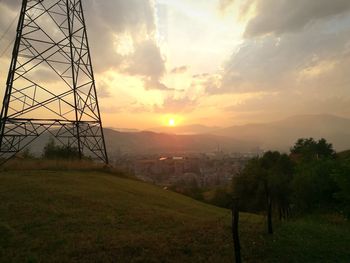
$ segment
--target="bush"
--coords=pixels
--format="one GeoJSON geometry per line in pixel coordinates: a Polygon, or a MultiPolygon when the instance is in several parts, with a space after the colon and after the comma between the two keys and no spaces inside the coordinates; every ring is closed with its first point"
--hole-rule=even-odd
{"type": "Polygon", "coordinates": [[[66,146],[61,146],[57,145],[52,137],[49,141],[44,148],[43,153],[43,158],[48,159],[66,159],[71,160],[80,159],[79,151],[76,147],[66,146]]]}
{"type": "Polygon", "coordinates": [[[332,174],[332,177],[336,183],[338,187],[338,191],[334,194],[334,198],[340,203],[340,208],[345,215],[349,218],[350,218],[350,160],[346,160],[339,162],[339,164],[332,174]]]}
{"type": "Polygon", "coordinates": [[[334,201],[334,194],[338,189],[337,185],[332,175],[334,170],[337,166],[336,160],[327,159],[322,160],[315,160],[304,163],[298,165],[296,174],[295,174],[293,182],[294,201],[298,208],[302,210],[318,208],[327,207],[331,206],[334,201]]]}
{"type": "Polygon", "coordinates": [[[225,188],[216,188],[213,196],[211,200],[209,200],[210,203],[216,206],[222,207],[225,208],[231,208],[232,206],[232,194],[228,192],[225,188]]]}

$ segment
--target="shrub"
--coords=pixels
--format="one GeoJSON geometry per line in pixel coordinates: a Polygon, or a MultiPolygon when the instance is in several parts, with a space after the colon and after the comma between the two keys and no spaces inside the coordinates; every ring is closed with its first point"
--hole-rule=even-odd
{"type": "Polygon", "coordinates": [[[76,147],[55,145],[56,144],[53,138],[50,138],[49,142],[48,142],[44,148],[43,153],[43,158],[48,159],[66,159],[70,160],[79,159],[80,157],[78,149],[76,147]]]}

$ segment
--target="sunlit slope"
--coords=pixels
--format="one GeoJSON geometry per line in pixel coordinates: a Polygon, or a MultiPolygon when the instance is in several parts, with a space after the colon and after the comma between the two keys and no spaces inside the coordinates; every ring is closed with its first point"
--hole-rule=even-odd
{"type": "MultiPolygon", "coordinates": [[[[230,212],[198,202],[186,197],[141,182],[119,178],[105,173],[31,171],[33,172],[0,173],[0,262],[232,262],[232,255],[230,225],[230,212]]],[[[261,227],[261,218],[243,214],[242,231],[247,233],[261,227]]],[[[251,243],[248,233],[242,242],[251,243]]],[[[247,249],[246,255],[252,254],[247,249]]],[[[249,249],[255,249],[253,244],[249,249]]]]}

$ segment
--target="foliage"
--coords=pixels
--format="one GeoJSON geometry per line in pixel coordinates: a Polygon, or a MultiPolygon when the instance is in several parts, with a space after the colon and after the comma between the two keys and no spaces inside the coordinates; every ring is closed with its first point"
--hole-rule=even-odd
{"type": "Polygon", "coordinates": [[[246,211],[256,212],[261,211],[265,209],[265,192],[264,185],[262,180],[264,171],[261,167],[261,163],[259,158],[255,158],[250,160],[245,167],[239,176],[233,178],[232,184],[233,192],[234,197],[240,198],[240,206],[241,210],[246,211]]]}
{"type": "Polygon", "coordinates": [[[294,196],[294,203],[299,210],[304,211],[308,209],[327,207],[334,205],[334,194],[337,192],[338,188],[337,184],[332,176],[333,171],[337,168],[338,164],[333,146],[324,139],[323,138],[317,141],[312,138],[306,139],[299,139],[291,149],[291,155],[297,163],[296,170],[292,185],[294,196]]]}
{"type": "Polygon", "coordinates": [[[336,183],[332,177],[332,173],[337,166],[337,161],[330,159],[324,159],[322,160],[311,160],[298,165],[296,173],[293,181],[294,201],[297,207],[302,210],[325,207],[331,206],[334,201],[333,195],[338,189],[336,183]]]}
{"type": "Polygon", "coordinates": [[[64,146],[56,145],[54,138],[50,138],[48,142],[45,146],[43,152],[43,158],[48,159],[68,159],[70,160],[79,159],[79,153],[77,148],[69,146],[64,146]]]}
{"type": "Polygon", "coordinates": [[[35,158],[33,154],[31,153],[30,148],[27,148],[23,150],[21,154],[24,159],[33,159],[35,158]]]}
{"type": "Polygon", "coordinates": [[[271,200],[280,212],[284,216],[287,211],[290,205],[292,192],[291,187],[291,182],[293,178],[294,165],[286,154],[281,154],[278,152],[268,152],[264,154],[261,160],[263,169],[266,169],[267,177],[265,182],[267,194],[271,196],[271,200]]]}
{"type": "Polygon", "coordinates": [[[250,160],[241,174],[233,179],[233,192],[235,196],[240,198],[241,200],[242,209],[249,211],[262,211],[266,209],[266,200],[269,196],[273,203],[280,209],[287,209],[289,205],[291,194],[290,183],[292,179],[293,169],[293,165],[288,156],[284,154],[280,154],[279,152],[266,152],[263,157],[250,160]]]}
{"type": "Polygon", "coordinates": [[[263,157],[251,160],[243,171],[242,175],[233,179],[233,187],[234,195],[240,199],[240,203],[243,204],[243,209],[257,211],[262,211],[266,209],[268,233],[271,234],[273,233],[272,221],[273,207],[279,211],[280,219],[285,218],[289,215],[291,194],[290,187],[290,183],[292,179],[293,165],[291,161],[287,155],[269,151],[265,153],[263,157]]]}
{"type": "Polygon", "coordinates": [[[346,151],[338,152],[337,155],[338,158],[346,160],[344,159],[348,159],[349,161],[350,157],[350,150],[348,150],[346,151]]]}
{"type": "Polygon", "coordinates": [[[173,191],[190,197],[197,200],[203,201],[203,189],[199,187],[199,185],[196,178],[194,177],[182,177],[168,187],[168,189],[172,190],[173,191]]]}
{"type": "Polygon", "coordinates": [[[340,161],[337,167],[334,171],[332,175],[332,177],[337,185],[339,190],[334,194],[335,199],[340,202],[341,208],[348,218],[350,218],[350,160],[343,160],[341,161],[340,161]]]}
{"type": "Polygon", "coordinates": [[[307,139],[299,139],[291,149],[291,153],[289,156],[275,152],[266,152],[263,157],[252,159],[246,166],[239,177],[233,179],[233,193],[241,199],[242,208],[245,211],[264,211],[267,205],[266,200],[270,197],[273,205],[279,212],[281,217],[288,216],[291,212],[290,208],[293,207],[295,212],[304,212],[317,209],[333,209],[338,208],[349,216],[350,190],[350,160],[346,154],[340,154],[341,158],[337,157],[332,145],[324,139],[316,140],[311,138],[307,139]]]}
{"type": "Polygon", "coordinates": [[[214,193],[212,197],[209,201],[212,204],[220,207],[227,208],[231,208],[232,206],[232,194],[224,187],[219,187],[214,190],[214,193]]]}
{"type": "Polygon", "coordinates": [[[332,144],[329,143],[323,138],[317,141],[316,141],[312,138],[300,138],[291,149],[291,154],[295,155],[297,159],[298,160],[305,161],[309,161],[317,159],[328,158],[336,157],[335,156],[335,152],[333,148],[332,144]]]}

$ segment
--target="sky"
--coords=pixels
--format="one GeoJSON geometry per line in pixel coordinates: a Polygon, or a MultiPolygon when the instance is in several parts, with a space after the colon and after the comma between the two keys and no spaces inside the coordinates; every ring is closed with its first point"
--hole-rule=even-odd
{"type": "MultiPolygon", "coordinates": [[[[178,125],[198,124],[224,127],[255,122],[268,122],[299,114],[331,114],[346,117],[350,117],[350,0],[132,0],[84,0],[83,3],[103,123],[105,127],[144,129],[167,125],[171,119],[178,125]]],[[[6,49],[14,38],[16,22],[6,31],[18,14],[21,0],[0,0],[0,47],[0,94],[4,94],[5,81],[10,61],[11,48],[6,49]]]]}

